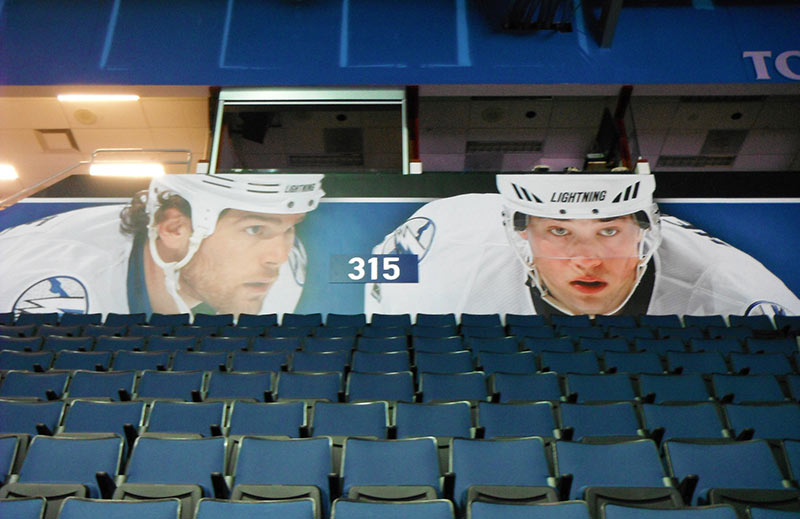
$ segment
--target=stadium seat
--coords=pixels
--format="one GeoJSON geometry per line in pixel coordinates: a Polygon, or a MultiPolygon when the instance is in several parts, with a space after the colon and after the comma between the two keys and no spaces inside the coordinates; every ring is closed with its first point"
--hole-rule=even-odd
{"type": "Polygon", "coordinates": [[[112,358],[111,352],[107,351],[90,352],[88,351],[75,351],[63,350],[57,352],[51,369],[58,370],[93,370],[102,371],[107,370],[110,366],[112,358]]]}
{"type": "Polygon", "coordinates": [[[449,463],[450,446],[454,437],[468,438],[472,437],[472,413],[469,402],[461,401],[459,402],[429,403],[414,403],[400,402],[395,406],[393,423],[396,429],[396,437],[401,439],[431,436],[436,440],[440,469],[443,473],[447,470],[449,463]]]}
{"type": "Polygon", "coordinates": [[[655,336],[652,329],[646,327],[638,328],[626,328],[613,326],[606,328],[606,335],[610,338],[621,338],[631,343],[637,339],[653,339],[655,336]]]}
{"type": "Polygon", "coordinates": [[[32,337],[14,337],[0,336],[0,350],[7,350],[21,352],[37,352],[41,350],[45,338],[36,336],[32,337]]]}
{"type": "Polygon", "coordinates": [[[797,512],[755,507],[751,506],[749,509],[751,519],[796,519],[797,515],[797,512]]]}
{"type": "Polygon", "coordinates": [[[626,374],[590,375],[570,373],[565,376],[565,388],[569,399],[579,403],[592,402],[625,401],[635,401],[636,397],[630,377],[626,374]]]}
{"type": "Polygon", "coordinates": [[[739,517],[733,507],[726,505],[716,505],[700,507],[682,507],[671,509],[646,509],[627,506],[621,506],[612,504],[608,504],[603,507],[601,519],[720,519],[738,519],[739,517]]]}
{"type": "Polygon", "coordinates": [[[170,352],[166,351],[128,351],[125,350],[116,352],[112,365],[114,371],[127,371],[129,370],[138,371],[162,369],[167,369],[170,365],[171,359],[170,352]]]}
{"type": "Polygon", "coordinates": [[[800,331],[800,316],[776,315],[774,317],[774,321],[776,329],[788,334],[793,331],[800,331]]]}
{"type": "Polygon", "coordinates": [[[578,351],[592,351],[599,355],[603,355],[606,352],[629,352],[630,350],[627,340],[620,338],[582,338],[576,344],[578,351]]]}
{"type": "MultiPolygon", "coordinates": [[[[148,324],[156,326],[168,326],[172,327],[189,325],[191,321],[191,317],[188,313],[176,314],[171,314],[153,313],[148,321],[148,324]]],[[[145,324],[140,322],[134,324],[145,324]]]]}
{"type": "Polygon", "coordinates": [[[724,359],[721,354],[714,352],[677,352],[671,351],[666,353],[666,358],[668,369],[672,372],[679,372],[685,374],[698,374],[727,373],[728,369],[724,359]]]}
{"type": "Polygon", "coordinates": [[[800,401],[800,375],[790,375],[786,377],[787,385],[792,396],[796,401],[800,401]]]}
{"type": "Polygon", "coordinates": [[[508,404],[481,402],[478,405],[478,425],[483,428],[485,438],[489,439],[505,437],[521,437],[536,436],[553,438],[557,427],[552,404],[548,402],[524,403],[514,403],[508,404]]]}
{"type": "Polygon", "coordinates": [[[9,325],[13,325],[15,321],[15,316],[14,312],[0,312],[0,325],[6,326],[9,325]]]}
{"type": "MultiPolygon", "coordinates": [[[[80,436],[88,434],[109,433],[115,434],[131,442],[136,439],[129,433],[134,431],[137,436],[143,426],[145,413],[145,402],[140,401],[124,402],[104,402],[79,400],[71,403],[64,419],[63,425],[58,429],[57,435],[75,435],[80,436]],[[128,424],[133,428],[129,432],[125,429],[128,424]]],[[[132,448],[132,444],[128,444],[127,449],[132,448]]]]}
{"type": "Polygon", "coordinates": [[[726,403],[753,403],[776,402],[784,401],[785,397],[776,378],[770,375],[720,375],[716,374],[711,377],[714,393],[718,399],[726,403]]]}
{"type": "Polygon", "coordinates": [[[408,329],[411,325],[411,318],[409,314],[383,314],[375,313],[370,316],[370,325],[386,327],[402,327],[408,329]]]}
{"type": "Polygon", "coordinates": [[[597,374],[601,371],[598,359],[594,352],[590,351],[566,353],[547,351],[543,351],[540,356],[540,362],[542,371],[551,371],[563,374],[570,373],[597,374]]]}
{"type": "Polygon", "coordinates": [[[665,372],[657,353],[647,352],[625,353],[608,351],[604,356],[605,372],[612,372],[633,374],[637,373],[658,374],[665,372]]]}
{"type": "Polygon", "coordinates": [[[140,337],[144,338],[162,336],[172,336],[174,327],[173,326],[161,325],[138,324],[129,326],[127,332],[127,337],[140,337]]]}
{"type": "Polygon", "coordinates": [[[232,325],[234,321],[233,314],[219,314],[215,315],[205,314],[195,314],[192,324],[196,326],[208,326],[219,327],[232,325]]]}
{"type": "Polygon", "coordinates": [[[492,326],[470,326],[462,325],[460,328],[460,334],[467,339],[501,339],[506,337],[506,328],[500,325],[492,326]]]}
{"type": "Polygon", "coordinates": [[[342,471],[342,495],[352,499],[365,500],[400,500],[405,501],[425,499],[434,499],[440,496],[440,470],[434,438],[423,438],[392,440],[373,440],[350,438],[345,443],[342,471]]]}
{"type": "Polygon", "coordinates": [[[254,501],[265,500],[287,500],[305,498],[312,498],[317,504],[317,509],[321,512],[316,518],[328,517],[331,495],[331,482],[338,484],[332,476],[331,447],[331,440],[327,438],[290,439],[284,440],[250,437],[244,437],[236,450],[233,468],[233,479],[234,483],[231,499],[236,500],[254,501]]]}
{"type": "Polygon", "coordinates": [[[12,477],[9,483],[0,488],[0,498],[19,497],[43,497],[47,499],[45,519],[56,518],[60,501],[69,496],[100,498],[100,490],[96,478],[96,472],[104,472],[113,477],[118,473],[121,461],[122,439],[116,436],[85,438],[35,436],[31,442],[18,475],[12,477]]]}
{"type": "Polygon", "coordinates": [[[86,326],[92,324],[102,324],[102,314],[100,313],[83,314],[73,313],[65,313],[61,315],[60,324],[66,326],[72,326],[76,325],[81,326],[86,326]]]}
{"type": "Polygon", "coordinates": [[[555,330],[548,325],[544,325],[536,327],[523,326],[519,325],[507,325],[507,335],[517,337],[521,339],[530,338],[555,338],[555,330]]]}
{"type": "Polygon", "coordinates": [[[215,371],[223,369],[227,369],[228,353],[224,351],[210,352],[186,351],[176,351],[173,357],[172,368],[173,371],[192,371],[196,370],[203,371],[215,371]]]}
{"type": "Polygon", "coordinates": [[[100,336],[95,338],[94,351],[108,351],[112,352],[125,351],[143,351],[146,347],[146,339],[143,337],[128,337],[106,336],[100,336]]]}
{"type": "Polygon", "coordinates": [[[37,425],[42,423],[50,432],[54,432],[61,421],[65,407],[63,401],[40,402],[30,401],[0,400],[0,434],[5,434],[32,436],[38,434],[37,425]]]}
{"type": "Polygon", "coordinates": [[[750,429],[754,431],[753,437],[757,439],[785,439],[800,440],[800,406],[792,403],[785,404],[765,405],[726,405],[725,410],[730,426],[734,434],[738,435],[743,431],[750,429]]]}
{"type": "Polygon", "coordinates": [[[232,501],[203,498],[198,504],[194,519],[252,519],[256,518],[265,519],[314,519],[318,511],[318,504],[311,499],[300,499],[281,501],[232,501]]]}
{"type": "Polygon", "coordinates": [[[676,402],[694,402],[707,401],[710,397],[702,376],[698,374],[680,375],[656,375],[642,374],[639,379],[641,397],[648,400],[652,399],[653,403],[676,402]]]}
{"type": "Polygon", "coordinates": [[[376,502],[358,501],[346,499],[337,499],[333,505],[333,517],[337,519],[371,519],[375,518],[388,519],[454,519],[453,503],[443,499],[403,502],[376,502]]]}
{"type": "Polygon", "coordinates": [[[278,326],[278,318],[276,314],[259,314],[257,315],[244,313],[239,315],[236,324],[239,327],[249,327],[268,328],[278,326]]]}
{"type": "Polygon", "coordinates": [[[459,331],[457,325],[433,326],[429,326],[416,324],[411,327],[410,334],[413,337],[446,337],[458,335],[459,331]]]}
{"type": "Polygon", "coordinates": [[[290,352],[300,349],[302,345],[302,339],[295,337],[256,337],[252,339],[251,349],[255,352],[275,352],[279,351],[290,352]]]}
{"type": "Polygon", "coordinates": [[[127,465],[123,481],[113,493],[113,499],[142,500],[177,498],[181,501],[181,519],[189,519],[193,517],[195,505],[201,497],[209,497],[213,495],[211,473],[225,473],[227,440],[223,437],[188,439],[156,438],[143,436],[136,440],[127,465]]]}
{"type": "Polygon", "coordinates": [[[205,397],[206,402],[218,400],[227,401],[239,400],[270,401],[272,397],[273,385],[273,373],[267,371],[255,372],[221,372],[217,371],[209,374],[207,391],[205,397]]]}
{"type": "Polygon", "coordinates": [[[10,499],[0,499],[0,516],[5,517],[12,517],[16,519],[42,519],[45,511],[45,498],[34,497],[32,498],[10,499]]]}
{"type": "Polygon", "coordinates": [[[683,318],[684,327],[696,327],[704,329],[710,326],[716,326],[727,327],[727,323],[724,317],[720,315],[685,315],[683,318]]]}
{"type": "Polygon", "coordinates": [[[397,337],[360,337],[356,343],[356,348],[362,351],[379,352],[406,351],[408,348],[408,344],[406,336],[399,336],[397,337]]]}
{"type": "Polygon", "coordinates": [[[0,325],[0,336],[15,337],[30,337],[35,335],[36,329],[36,325],[32,324],[26,325],[0,325]]]}
{"type": "Polygon", "coordinates": [[[597,315],[594,319],[595,326],[606,328],[614,327],[627,328],[636,328],[638,325],[635,316],[631,315],[597,315]]]}
{"type": "Polygon", "coordinates": [[[155,401],[151,406],[145,432],[147,436],[170,437],[203,437],[214,436],[211,431],[214,426],[221,428],[225,419],[225,404],[221,402],[189,402],[155,401]]]}
{"type": "Polygon", "coordinates": [[[694,326],[683,328],[669,328],[661,327],[655,328],[655,333],[657,338],[665,339],[670,338],[677,339],[686,342],[693,338],[704,338],[705,334],[701,328],[694,326]]]}
{"type": "Polygon", "coordinates": [[[198,337],[188,336],[181,337],[169,336],[150,336],[147,341],[147,351],[182,351],[193,350],[197,345],[198,337]]]}
{"type": "Polygon", "coordinates": [[[789,470],[793,480],[797,481],[800,480],[800,441],[790,441],[788,440],[783,442],[787,460],[789,465],[789,470]]]}
{"type": "Polygon", "coordinates": [[[593,322],[590,316],[586,315],[550,315],[550,323],[555,327],[563,327],[561,326],[587,328],[593,326],[593,322]]]}
{"type": "Polygon", "coordinates": [[[333,328],[338,327],[356,327],[360,328],[366,325],[366,317],[364,313],[356,314],[345,314],[329,313],[326,317],[324,326],[333,328]]]}
{"type": "MultiPolygon", "coordinates": [[[[139,313],[123,314],[111,312],[107,314],[104,324],[108,326],[128,326],[136,324],[144,324],[148,323],[146,313],[139,313]]],[[[151,322],[151,324],[159,324],[155,323],[151,322]]],[[[157,314],[153,314],[155,317],[157,314]]]]}
{"type": "Polygon", "coordinates": [[[282,318],[281,325],[285,327],[313,327],[322,326],[323,322],[322,315],[318,313],[300,314],[294,313],[285,313],[282,318]]]}
{"type": "Polygon", "coordinates": [[[24,454],[23,448],[20,448],[24,440],[17,436],[0,436],[0,476],[2,482],[7,481],[9,476],[14,470],[17,463],[17,458],[24,454]]]}
{"type": "Polygon", "coordinates": [[[743,348],[742,344],[739,340],[732,338],[704,339],[696,339],[690,339],[688,344],[691,351],[695,352],[706,351],[715,351],[725,356],[735,352],[738,353],[743,353],[743,348]]]}
{"type": "Polygon", "coordinates": [[[468,504],[474,501],[509,502],[516,503],[554,502],[558,500],[556,489],[548,485],[548,479],[551,475],[542,438],[521,438],[523,439],[485,440],[454,439],[451,456],[451,472],[455,474],[454,499],[461,510],[466,511],[468,504]]]}
{"type": "Polygon", "coordinates": [[[788,337],[784,338],[765,339],[757,338],[748,338],[745,342],[750,353],[782,353],[785,355],[791,355],[798,352],[798,345],[796,337],[788,337]]]}
{"type": "Polygon", "coordinates": [[[114,401],[118,401],[124,398],[130,399],[134,391],[135,378],[136,374],[134,371],[125,371],[103,372],[79,370],[72,374],[67,391],[66,397],[72,399],[106,399],[114,401]]]}
{"type": "Polygon", "coordinates": [[[176,337],[194,337],[199,339],[204,337],[217,335],[219,328],[215,326],[199,326],[186,324],[184,325],[175,326],[173,330],[173,335],[176,337]]]}
{"type": "Polygon", "coordinates": [[[360,328],[355,326],[346,326],[332,327],[322,326],[314,329],[313,337],[324,338],[346,338],[354,340],[356,336],[360,334],[360,328]]]}
{"type": "Polygon", "coordinates": [[[126,335],[128,329],[127,325],[123,324],[115,326],[100,324],[96,325],[95,324],[84,326],[82,335],[85,336],[97,337],[105,335],[106,336],[116,336],[121,337],[126,335]]]}
{"type": "Polygon", "coordinates": [[[325,337],[316,336],[305,338],[302,345],[302,351],[309,353],[340,352],[349,352],[355,348],[356,342],[355,336],[325,337]]]}
{"type": "Polygon", "coordinates": [[[639,316],[639,325],[653,328],[661,327],[670,328],[680,328],[682,325],[680,317],[677,315],[673,314],[665,315],[646,314],[639,316]]]}
{"type": "Polygon", "coordinates": [[[519,346],[519,340],[515,337],[510,337],[500,336],[492,338],[466,337],[465,342],[474,355],[484,352],[499,353],[515,353],[520,351],[519,346]]]}
{"type": "Polygon", "coordinates": [[[200,339],[196,349],[201,352],[235,352],[247,350],[250,342],[248,338],[244,337],[213,337],[207,336],[200,339]]]}
{"type": "Polygon", "coordinates": [[[475,367],[472,355],[469,351],[463,350],[462,351],[450,352],[446,353],[416,352],[415,359],[416,370],[418,374],[429,373],[464,373],[473,371],[475,367]]]}
{"type": "Polygon", "coordinates": [[[719,439],[724,437],[723,431],[725,427],[719,408],[716,404],[709,402],[702,403],[678,404],[642,404],[643,421],[644,428],[655,438],[655,430],[663,429],[663,432],[656,433],[659,440],[664,440],[686,438],[715,438],[719,439]]]}
{"type": "Polygon", "coordinates": [[[673,440],[664,443],[665,456],[672,475],[680,480],[691,474],[697,475],[699,479],[692,503],[696,505],[728,503],[740,510],[748,505],[786,508],[800,512],[800,490],[787,490],[783,484],[783,476],[767,442],[762,440],[743,441],[720,444],[693,443],[673,440]]]}
{"type": "Polygon", "coordinates": [[[470,504],[467,517],[471,519],[590,519],[590,514],[585,502],[581,501],[572,501],[553,503],[540,503],[524,505],[475,501],[470,504]]]}
{"type": "Polygon", "coordinates": [[[463,328],[464,326],[471,327],[495,327],[503,325],[499,314],[486,314],[462,313],[460,316],[460,324],[463,328]]]}
{"type": "Polygon", "coordinates": [[[450,336],[448,337],[413,337],[412,344],[415,352],[421,352],[444,353],[465,350],[464,342],[462,336],[450,336]]]}
{"type": "Polygon", "coordinates": [[[556,326],[555,331],[557,336],[568,337],[576,341],[580,339],[592,338],[597,339],[602,339],[606,337],[605,331],[603,328],[590,326],[556,326]]]}
{"type": "Polygon", "coordinates": [[[521,402],[530,401],[559,401],[562,395],[557,374],[552,372],[527,375],[496,373],[492,374],[489,378],[490,392],[499,396],[499,401],[504,403],[517,401],[521,402]]]}
{"type": "Polygon", "coordinates": [[[219,337],[242,337],[251,338],[261,336],[265,329],[259,327],[233,326],[230,325],[226,326],[219,327],[219,337]]]}
{"type": "Polygon", "coordinates": [[[755,332],[749,328],[741,326],[737,327],[726,327],[710,326],[704,330],[709,339],[715,340],[724,339],[732,339],[740,341],[744,341],[748,338],[752,337],[756,332],[755,332]]]}
{"type": "Polygon", "coordinates": [[[0,371],[22,370],[24,371],[45,370],[49,369],[55,356],[54,352],[50,351],[38,351],[32,352],[5,350],[0,352],[0,371]]]}
{"type": "Polygon", "coordinates": [[[64,371],[39,373],[20,371],[9,371],[4,378],[0,387],[0,398],[14,398],[48,400],[55,400],[62,397],[68,381],[69,373],[64,371]]]}
{"type": "Polygon", "coordinates": [[[70,497],[63,501],[59,514],[57,519],[103,519],[107,518],[122,519],[179,519],[181,510],[181,502],[177,499],[169,499],[144,501],[105,500],[70,497]]]}
{"type": "Polygon", "coordinates": [[[521,374],[533,374],[537,372],[537,359],[535,354],[530,351],[524,351],[513,353],[503,353],[483,352],[479,354],[477,359],[478,369],[489,375],[500,372],[504,373],[521,374]]]}
{"type": "Polygon", "coordinates": [[[232,403],[228,433],[228,437],[243,436],[265,436],[295,438],[300,437],[300,428],[307,425],[306,412],[306,407],[304,403],[299,401],[289,402],[261,403],[255,403],[244,401],[237,401],[232,403]]]}
{"type": "Polygon", "coordinates": [[[192,401],[194,392],[202,391],[204,375],[202,371],[169,372],[146,370],[141,375],[136,391],[136,398],[147,400],[175,400],[192,401]]]}
{"type": "Polygon", "coordinates": [[[361,328],[360,335],[363,337],[384,337],[407,336],[411,326],[406,327],[404,326],[382,326],[370,324],[361,328]]]}
{"type": "Polygon", "coordinates": [[[346,389],[346,398],[348,402],[371,401],[386,401],[391,402],[404,401],[409,402],[413,401],[415,392],[414,387],[413,374],[409,371],[390,373],[368,373],[352,372],[348,374],[346,389]]]}
{"type": "Polygon", "coordinates": [[[282,400],[288,399],[303,400],[310,402],[317,400],[327,400],[333,402],[339,402],[342,385],[342,372],[282,372],[278,375],[277,384],[277,397],[282,400]]]}
{"type": "Polygon", "coordinates": [[[683,341],[677,338],[665,338],[667,339],[658,338],[650,339],[636,338],[633,346],[635,351],[653,353],[663,357],[670,351],[676,351],[681,352],[686,351],[686,347],[683,341]]]}
{"type": "Polygon", "coordinates": [[[43,337],[54,337],[75,338],[81,335],[81,327],[77,325],[72,326],[50,325],[44,324],[46,325],[40,325],[37,329],[36,335],[43,337]]]}
{"type": "Polygon", "coordinates": [[[788,358],[782,353],[763,353],[753,354],[733,353],[730,355],[731,365],[734,373],[746,373],[752,375],[782,375],[794,373],[794,370],[790,363],[788,358]]]}
{"type": "Polygon", "coordinates": [[[526,350],[532,351],[538,354],[545,352],[575,353],[575,344],[573,340],[569,338],[561,337],[557,338],[553,337],[549,338],[544,337],[540,338],[524,337],[521,343],[522,348],[526,350]]]}
{"type": "Polygon", "coordinates": [[[771,331],[775,329],[771,317],[763,314],[759,315],[748,315],[746,316],[733,314],[728,316],[729,323],[730,327],[746,327],[752,330],[767,331],[771,331]]]}
{"type": "Polygon", "coordinates": [[[505,321],[506,326],[516,326],[534,328],[548,326],[544,316],[538,315],[507,314],[506,314],[505,321]]]}
{"type": "Polygon", "coordinates": [[[485,376],[483,372],[472,371],[464,373],[449,374],[431,373],[421,373],[419,380],[419,389],[422,394],[422,402],[450,401],[460,401],[464,400],[476,402],[487,399],[487,392],[485,376]]]}
{"type": "Polygon", "coordinates": [[[49,325],[58,325],[59,321],[59,315],[57,312],[35,313],[22,312],[16,317],[16,325],[27,325],[32,324],[36,326],[49,325]]]}
{"type": "Polygon", "coordinates": [[[408,351],[404,351],[381,353],[366,352],[357,350],[352,355],[351,367],[353,371],[377,373],[390,373],[410,370],[410,357],[408,351]]]}
{"type": "Polygon", "coordinates": [[[235,372],[262,371],[267,371],[276,373],[288,369],[288,365],[290,356],[290,352],[281,351],[269,352],[256,352],[249,351],[233,353],[231,357],[231,371],[235,372]]]}
{"type": "Polygon", "coordinates": [[[573,439],[579,441],[588,437],[607,437],[627,439],[639,437],[639,425],[633,404],[629,402],[618,402],[609,404],[576,404],[564,403],[560,405],[561,423],[563,428],[571,427],[574,432],[573,439]]]}
{"type": "Polygon", "coordinates": [[[443,327],[456,326],[457,324],[455,315],[451,313],[434,314],[430,313],[418,313],[415,318],[415,325],[431,327],[443,327]]]}
{"type": "Polygon", "coordinates": [[[290,367],[291,371],[302,372],[339,372],[344,373],[349,367],[350,355],[349,351],[337,351],[315,352],[299,351],[293,353],[290,367]]]}
{"type": "Polygon", "coordinates": [[[312,436],[324,436],[332,438],[332,451],[334,472],[339,472],[344,442],[349,437],[386,439],[389,423],[388,406],[386,402],[341,403],[321,402],[316,402],[313,407],[312,436]]]}
{"type": "Polygon", "coordinates": [[[289,337],[302,339],[311,336],[315,331],[316,327],[312,326],[288,326],[282,325],[280,326],[273,327],[265,329],[265,336],[276,338],[281,337],[289,337]]]}
{"type": "Polygon", "coordinates": [[[582,499],[586,501],[593,516],[597,517],[602,507],[608,503],[632,505],[638,503],[642,506],[657,508],[668,508],[684,505],[677,488],[665,487],[663,479],[665,475],[656,445],[651,439],[641,439],[632,441],[607,444],[588,444],[572,442],[557,442],[555,449],[556,475],[572,474],[573,478],[568,495],[569,499],[582,499]]]}

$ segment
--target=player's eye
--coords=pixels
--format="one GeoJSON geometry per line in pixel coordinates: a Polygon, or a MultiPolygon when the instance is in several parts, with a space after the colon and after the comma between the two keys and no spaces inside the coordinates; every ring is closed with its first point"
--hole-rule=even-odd
{"type": "Polygon", "coordinates": [[[614,236],[619,233],[619,229],[615,228],[605,228],[598,231],[601,236],[609,237],[614,236]]]}
{"type": "Polygon", "coordinates": [[[568,230],[562,227],[551,227],[549,230],[550,233],[556,236],[565,236],[568,234],[568,230]]]}
{"type": "Polygon", "coordinates": [[[244,229],[245,233],[252,236],[257,236],[263,233],[264,231],[264,226],[260,225],[256,225],[252,226],[249,226],[244,229]]]}

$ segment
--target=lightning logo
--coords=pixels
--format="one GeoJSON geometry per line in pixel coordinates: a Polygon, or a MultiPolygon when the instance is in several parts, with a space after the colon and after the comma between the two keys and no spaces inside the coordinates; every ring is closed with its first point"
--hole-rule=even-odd
{"type": "Polygon", "coordinates": [[[416,254],[420,263],[427,253],[431,246],[435,235],[436,227],[434,222],[428,218],[420,217],[408,219],[405,224],[395,230],[391,238],[386,243],[384,247],[383,254],[416,254]]]}
{"type": "Polygon", "coordinates": [[[88,293],[82,282],[72,276],[54,276],[36,282],[24,291],[17,299],[12,309],[16,315],[24,313],[77,313],[81,314],[88,313],[89,302],[88,293]]]}

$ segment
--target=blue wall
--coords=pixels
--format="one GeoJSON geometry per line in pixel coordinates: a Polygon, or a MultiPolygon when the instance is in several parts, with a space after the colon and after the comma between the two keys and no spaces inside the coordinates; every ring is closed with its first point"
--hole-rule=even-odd
{"type": "Polygon", "coordinates": [[[776,82],[800,81],[799,6],[715,7],[711,1],[694,2],[699,7],[622,8],[612,49],[601,49],[588,31],[581,9],[576,10],[573,33],[542,32],[534,35],[497,34],[474,0],[311,0],[299,3],[282,0],[103,0],[72,2],[53,0],[0,0],[0,84],[140,84],[267,85],[399,84],[467,83],[472,84],[514,84],[721,83],[776,82]],[[743,56],[748,51],[764,51],[762,79],[757,79],[755,60],[743,56]]]}

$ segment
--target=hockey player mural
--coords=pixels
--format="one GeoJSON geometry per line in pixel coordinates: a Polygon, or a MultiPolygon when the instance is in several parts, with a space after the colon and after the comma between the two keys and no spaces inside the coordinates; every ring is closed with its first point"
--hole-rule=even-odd
{"type": "Polygon", "coordinates": [[[653,199],[655,180],[644,162],[636,172],[588,173],[575,172],[496,175],[498,194],[469,194],[433,201],[422,207],[372,251],[376,254],[415,253],[419,260],[419,284],[368,284],[365,291],[366,313],[489,313],[595,315],[604,314],[753,315],[763,313],[800,314],[800,300],[774,275],[751,256],[677,218],[661,215],[653,199]]]}
{"type": "Polygon", "coordinates": [[[135,195],[129,204],[82,208],[38,220],[0,232],[0,270],[4,279],[0,286],[0,301],[5,306],[0,311],[28,312],[121,313],[281,313],[294,311],[303,289],[307,259],[305,250],[294,229],[307,213],[315,209],[324,193],[321,186],[323,175],[231,175],[167,175],[153,179],[148,190],[135,195]]]}

